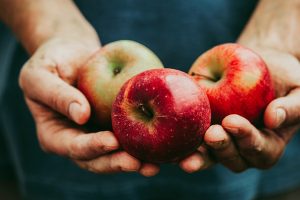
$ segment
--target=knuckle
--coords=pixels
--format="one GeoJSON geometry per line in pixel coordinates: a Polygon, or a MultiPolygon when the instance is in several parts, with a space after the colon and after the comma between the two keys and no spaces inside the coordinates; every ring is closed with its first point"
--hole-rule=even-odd
{"type": "Polygon", "coordinates": [[[99,140],[93,135],[90,137],[87,135],[80,135],[73,139],[73,140],[70,145],[69,150],[69,156],[75,159],[89,159],[99,155],[99,151],[103,150],[101,149],[102,147],[97,144],[99,143],[94,141],[97,140],[99,140]],[[88,141],[87,139],[86,136],[87,137],[89,137],[88,141]]]}
{"type": "Polygon", "coordinates": [[[20,87],[23,89],[24,89],[26,82],[26,81],[28,78],[28,76],[32,74],[34,69],[35,70],[39,68],[37,67],[40,66],[38,60],[37,60],[35,55],[28,60],[27,61],[22,67],[20,71],[19,76],[18,82],[20,87]]]}
{"type": "Polygon", "coordinates": [[[252,148],[251,148],[253,153],[256,154],[261,154],[263,151],[263,149],[261,145],[257,144],[256,144],[252,146],[254,147],[252,148]]]}
{"type": "Polygon", "coordinates": [[[121,163],[119,161],[118,154],[114,154],[114,156],[113,154],[110,160],[109,167],[111,171],[116,172],[122,171],[121,163]]]}
{"type": "Polygon", "coordinates": [[[100,136],[97,134],[93,134],[90,139],[89,142],[89,146],[94,147],[91,149],[93,149],[97,152],[104,152],[105,150],[105,146],[103,144],[103,140],[102,136],[100,136]]]}
{"type": "Polygon", "coordinates": [[[91,159],[95,157],[94,155],[95,155],[93,151],[93,147],[89,145],[88,137],[89,136],[84,134],[82,135],[78,135],[74,138],[72,140],[69,146],[68,152],[70,157],[75,159],[86,160],[91,159]]]}
{"type": "Polygon", "coordinates": [[[64,107],[65,104],[61,97],[63,93],[62,86],[63,85],[57,84],[52,87],[54,87],[52,91],[52,95],[49,95],[48,102],[49,100],[49,105],[50,105],[56,110],[63,112],[60,108],[64,107]]]}
{"type": "Polygon", "coordinates": [[[87,170],[91,172],[97,173],[101,173],[101,170],[97,166],[96,162],[95,162],[91,161],[93,162],[88,162],[85,167],[86,167],[87,170]]]}
{"type": "Polygon", "coordinates": [[[261,145],[259,144],[252,144],[248,146],[247,145],[244,149],[243,147],[242,154],[246,156],[251,156],[251,157],[255,156],[259,156],[263,153],[263,149],[261,145]]]}
{"type": "Polygon", "coordinates": [[[69,152],[69,157],[73,158],[74,159],[78,159],[82,158],[82,155],[80,155],[82,151],[82,146],[76,141],[78,140],[74,140],[70,143],[69,152]]]}
{"type": "Polygon", "coordinates": [[[73,67],[70,67],[70,65],[65,65],[61,66],[59,64],[56,70],[56,74],[57,72],[61,78],[66,82],[72,85],[73,85],[76,79],[77,69],[73,67]]]}
{"type": "Polygon", "coordinates": [[[104,158],[102,158],[94,160],[80,161],[82,160],[73,160],[77,165],[83,169],[84,169],[91,172],[98,174],[109,174],[115,172],[109,165],[110,165],[110,158],[108,157],[104,158]]]}
{"type": "Polygon", "coordinates": [[[138,171],[139,167],[140,169],[140,164],[133,158],[125,152],[119,152],[117,153],[112,155],[111,161],[110,163],[110,167],[113,172],[129,172],[138,171]]]}

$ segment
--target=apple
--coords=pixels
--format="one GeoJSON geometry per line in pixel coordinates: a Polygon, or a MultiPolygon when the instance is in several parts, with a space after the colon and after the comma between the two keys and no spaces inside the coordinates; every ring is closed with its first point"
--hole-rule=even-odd
{"type": "Polygon", "coordinates": [[[228,115],[233,114],[237,114],[243,116],[255,125],[261,125],[265,108],[275,97],[275,93],[271,78],[267,67],[262,58],[253,51],[238,44],[232,43],[226,43],[212,48],[201,55],[196,60],[189,71],[190,74],[206,92],[210,102],[212,113],[212,123],[221,123],[222,119],[228,115]]]}
{"type": "Polygon", "coordinates": [[[111,127],[111,110],[112,104],[117,94],[124,83],[129,79],[135,75],[146,70],[158,68],[163,68],[163,65],[157,56],[153,52],[143,45],[133,41],[125,40],[122,40],[113,42],[106,45],[96,52],[79,71],[79,76],[77,86],[87,98],[92,108],[92,116],[94,124],[100,127],[111,127]]]}
{"type": "Polygon", "coordinates": [[[117,96],[112,109],[112,124],[114,133],[120,144],[129,154],[143,161],[155,163],[163,163],[176,161],[195,151],[201,143],[203,139],[203,135],[210,125],[211,114],[209,102],[205,93],[189,75],[183,72],[172,69],[151,69],[135,76],[125,83],[117,96]]]}

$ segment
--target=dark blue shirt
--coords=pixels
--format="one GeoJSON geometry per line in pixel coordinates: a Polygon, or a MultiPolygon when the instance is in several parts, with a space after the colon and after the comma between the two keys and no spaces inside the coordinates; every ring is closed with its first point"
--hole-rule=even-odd
{"type": "MultiPolygon", "coordinates": [[[[35,133],[34,124],[29,112],[24,103],[23,97],[17,83],[18,74],[20,69],[28,57],[19,43],[0,25],[1,34],[0,39],[0,120],[3,125],[5,139],[8,144],[14,167],[17,173],[21,188],[26,197],[31,200],[42,199],[92,200],[93,199],[177,199],[226,199],[249,200],[257,196],[277,193],[300,185],[300,160],[298,154],[300,150],[300,136],[295,137],[289,145],[283,157],[277,165],[270,170],[264,171],[251,169],[239,174],[234,174],[219,164],[208,170],[192,174],[188,174],[179,169],[177,165],[163,165],[160,174],[152,178],[146,178],[136,174],[129,174],[97,175],[80,169],[67,159],[43,153],[39,148],[35,133]]],[[[152,1],[128,0],[112,0],[108,1],[100,0],[77,0],[76,2],[81,10],[97,31],[103,44],[120,39],[131,39],[144,44],[154,51],[162,60],[165,66],[187,71],[195,59],[206,50],[217,44],[236,41],[256,5],[256,1],[214,0],[194,0],[184,1],[180,0],[152,1]]]]}

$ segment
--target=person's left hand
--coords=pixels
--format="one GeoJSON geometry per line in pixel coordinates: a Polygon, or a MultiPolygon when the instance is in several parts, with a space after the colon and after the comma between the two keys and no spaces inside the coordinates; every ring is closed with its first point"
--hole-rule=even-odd
{"type": "Polygon", "coordinates": [[[280,158],[286,146],[289,141],[300,127],[300,64],[298,59],[291,54],[268,48],[260,48],[253,49],[263,57],[267,64],[273,80],[276,91],[277,98],[270,103],[267,107],[264,114],[264,121],[265,127],[259,130],[246,119],[238,115],[230,115],[224,118],[221,125],[212,125],[205,134],[204,140],[204,144],[199,147],[198,151],[180,162],[181,168],[187,172],[193,172],[211,167],[215,162],[219,162],[234,172],[241,172],[251,167],[262,169],[266,169],[272,167],[280,158]]]}

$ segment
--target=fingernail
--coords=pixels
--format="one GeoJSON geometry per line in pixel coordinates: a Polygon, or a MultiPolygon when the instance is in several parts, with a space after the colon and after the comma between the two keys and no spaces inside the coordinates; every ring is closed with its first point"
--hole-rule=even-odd
{"type": "Polygon", "coordinates": [[[200,159],[192,159],[189,164],[189,166],[191,170],[191,172],[194,172],[200,169],[203,163],[202,163],[200,159]]]}
{"type": "Polygon", "coordinates": [[[234,116],[230,116],[225,118],[222,123],[222,125],[226,130],[227,131],[231,133],[232,134],[239,134],[240,129],[239,128],[241,124],[241,119],[235,115],[234,116]]]}
{"type": "Polygon", "coordinates": [[[76,103],[77,102],[72,102],[69,106],[69,114],[73,120],[77,123],[79,123],[81,108],[80,104],[76,103]]]}
{"type": "Polygon", "coordinates": [[[284,109],[280,108],[279,108],[277,109],[276,110],[276,126],[277,124],[276,128],[278,127],[285,121],[286,117],[286,113],[284,109]]]}
{"type": "Polygon", "coordinates": [[[206,144],[214,149],[219,150],[217,149],[222,149],[227,146],[228,146],[228,142],[224,139],[224,140],[215,141],[211,142],[206,142],[206,144]]]}
{"type": "Polygon", "coordinates": [[[235,127],[231,127],[227,126],[225,128],[229,133],[234,134],[238,134],[239,132],[239,128],[235,127]]]}

